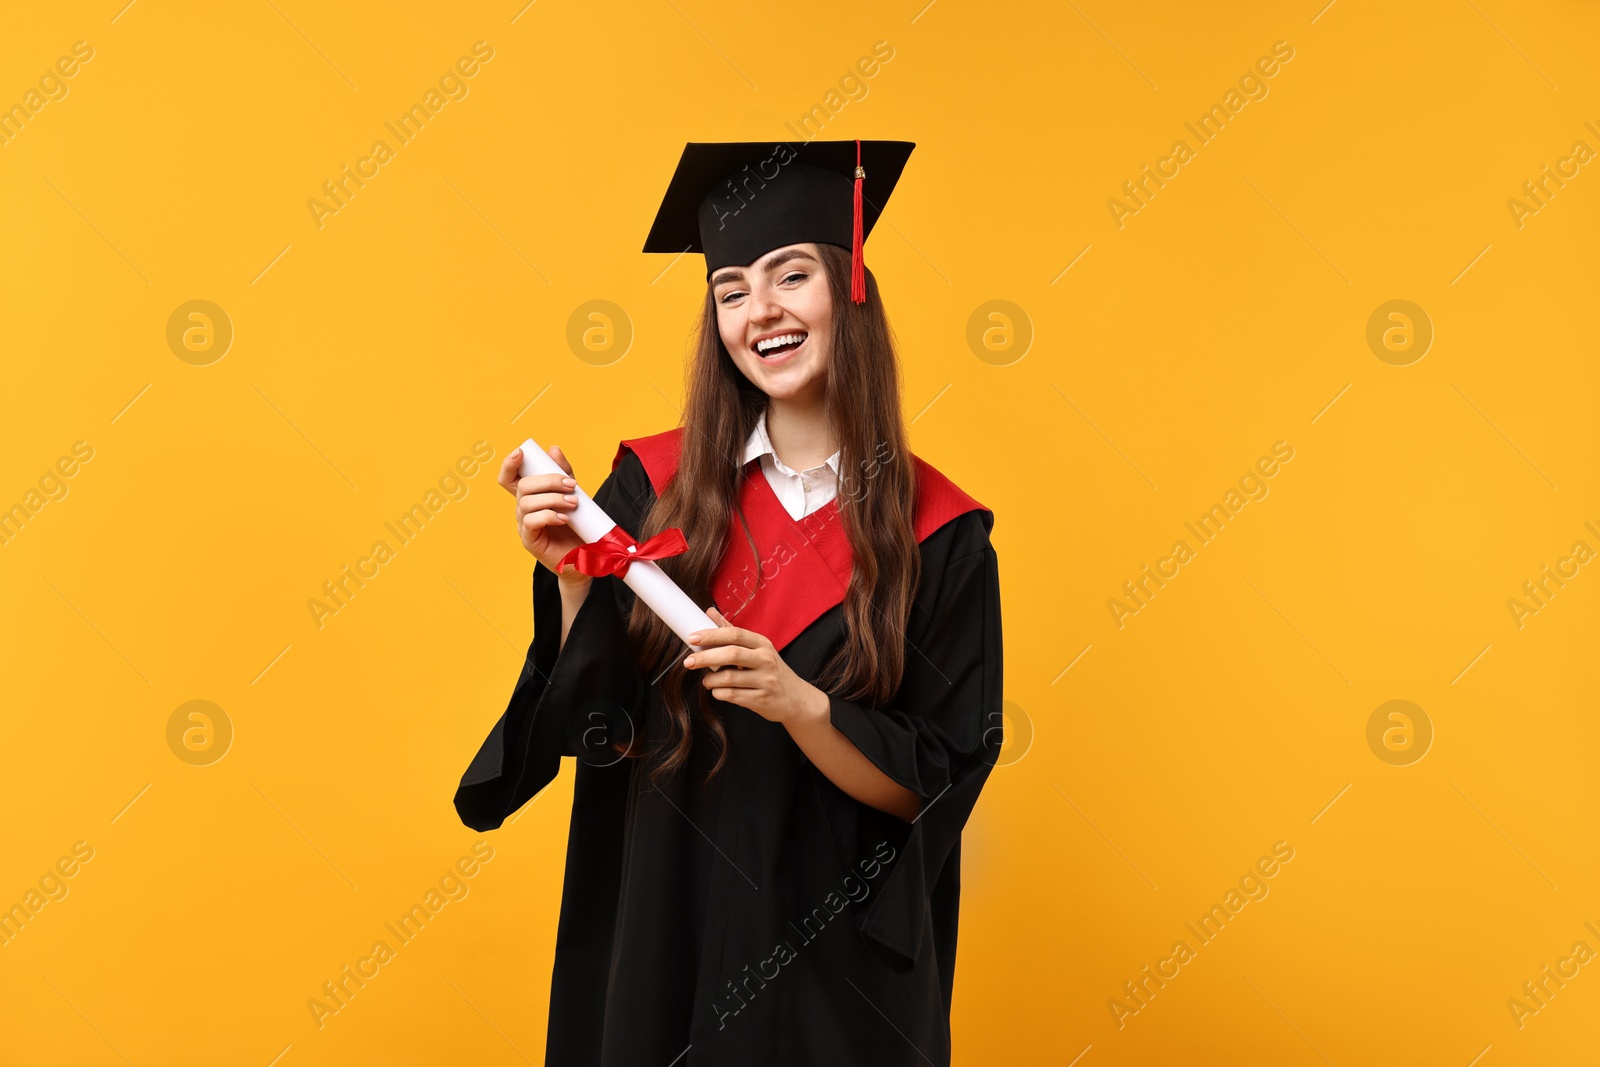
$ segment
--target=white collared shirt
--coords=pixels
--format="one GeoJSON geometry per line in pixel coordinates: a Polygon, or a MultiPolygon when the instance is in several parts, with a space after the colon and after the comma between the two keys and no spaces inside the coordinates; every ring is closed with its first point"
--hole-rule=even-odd
{"type": "Polygon", "coordinates": [[[803,471],[795,471],[779,460],[768,436],[764,410],[749,438],[744,455],[744,463],[759,457],[762,469],[775,495],[791,517],[797,520],[816,511],[835,498],[837,491],[839,466],[841,453],[837,451],[823,463],[803,471]]]}

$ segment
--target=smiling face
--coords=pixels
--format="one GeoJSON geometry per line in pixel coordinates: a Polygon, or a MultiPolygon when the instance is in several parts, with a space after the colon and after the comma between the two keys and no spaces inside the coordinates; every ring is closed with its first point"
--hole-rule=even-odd
{"type": "Polygon", "coordinates": [[[826,386],[833,326],[833,301],[828,280],[814,242],[781,247],[766,253],[748,266],[718,268],[711,280],[721,340],[743,374],[769,397],[821,404],[826,386]]]}

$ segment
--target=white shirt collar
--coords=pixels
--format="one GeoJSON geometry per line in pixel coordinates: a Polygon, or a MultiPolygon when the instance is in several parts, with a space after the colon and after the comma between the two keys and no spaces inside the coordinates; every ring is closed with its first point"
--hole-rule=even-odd
{"type": "MultiPolygon", "coordinates": [[[[747,463],[766,454],[770,454],[776,467],[783,473],[796,476],[800,473],[786,466],[777,456],[767,432],[765,410],[763,410],[747,442],[743,462],[747,463]]],[[[824,462],[837,476],[839,470],[841,451],[837,451],[824,462]]]]}

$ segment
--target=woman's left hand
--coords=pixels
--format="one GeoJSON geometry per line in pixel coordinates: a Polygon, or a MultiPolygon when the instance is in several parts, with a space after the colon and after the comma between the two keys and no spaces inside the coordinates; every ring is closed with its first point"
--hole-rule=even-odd
{"type": "Polygon", "coordinates": [[[713,606],[706,611],[719,625],[717,629],[699,631],[696,651],[685,660],[685,667],[710,668],[701,680],[714,698],[746,707],[773,723],[792,723],[813,715],[826,706],[826,696],[816,687],[798,676],[779,655],[771,641],[765,635],[734,626],[713,606]]]}

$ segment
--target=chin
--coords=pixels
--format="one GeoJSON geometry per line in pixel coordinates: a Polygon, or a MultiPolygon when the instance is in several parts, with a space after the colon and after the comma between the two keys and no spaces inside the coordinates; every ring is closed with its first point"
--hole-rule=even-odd
{"type": "Polygon", "coordinates": [[[770,398],[789,399],[807,395],[821,388],[822,376],[805,368],[782,368],[775,371],[769,371],[757,366],[747,373],[747,377],[770,398]]]}
{"type": "Polygon", "coordinates": [[[791,400],[810,392],[810,382],[798,386],[794,386],[787,383],[776,384],[764,383],[757,383],[759,388],[771,399],[786,400],[791,400]]]}

